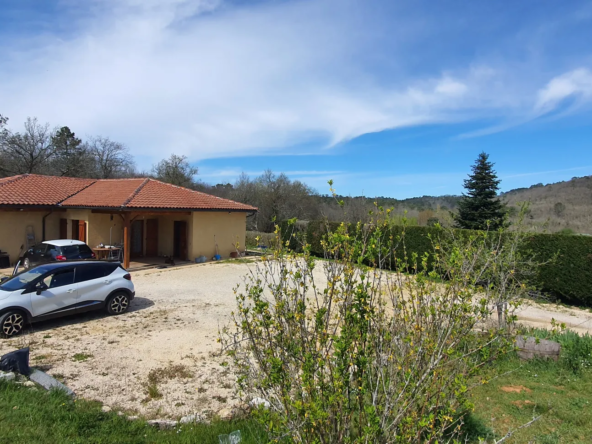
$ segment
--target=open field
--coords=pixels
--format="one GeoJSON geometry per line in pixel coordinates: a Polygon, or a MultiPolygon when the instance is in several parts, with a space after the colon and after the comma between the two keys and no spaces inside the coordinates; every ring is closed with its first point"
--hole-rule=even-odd
{"type": "MultiPolygon", "coordinates": [[[[44,369],[55,377],[62,380],[81,397],[99,401],[113,408],[152,418],[177,418],[192,413],[200,413],[208,416],[239,403],[234,387],[234,378],[225,365],[224,358],[217,355],[220,348],[216,341],[219,328],[226,324],[235,305],[233,289],[254,264],[235,262],[223,262],[198,265],[172,269],[144,271],[133,273],[137,297],[133,302],[131,311],[121,316],[112,317],[97,313],[45,322],[36,325],[20,337],[0,341],[0,354],[25,346],[31,346],[31,363],[44,369]]],[[[581,333],[592,332],[592,312],[548,304],[530,304],[520,311],[519,320],[527,325],[549,327],[552,318],[581,333]]],[[[322,269],[318,268],[318,284],[323,282],[322,269]]]]}

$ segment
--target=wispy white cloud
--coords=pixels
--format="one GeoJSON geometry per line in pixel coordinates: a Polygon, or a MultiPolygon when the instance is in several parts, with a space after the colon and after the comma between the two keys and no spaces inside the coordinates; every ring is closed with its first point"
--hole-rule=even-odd
{"type": "MultiPolygon", "coordinates": [[[[540,86],[527,79],[528,71],[518,75],[499,61],[482,59],[445,63],[417,74],[406,68],[405,61],[427,42],[424,20],[402,14],[388,18],[388,27],[381,27],[378,16],[365,2],[326,0],[303,0],[292,2],[261,2],[241,7],[219,0],[93,0],[91,14],[72,15],[72,35],[48,35],[0,50],[0,76],[0,103],[14,126],[30,114],[57,125],[69,125],[78,134],[104,134],[128,144],[134,154],[159,159],[173,152],[188,155],[191,160],[234,156],[297,153],[300,145],[314,142],[327,148],[367,133],[424,124],[458,122],[503,116],[511,122],[522,122],[534,112],[551,109],[565,97],[573,95],[588,100],[590,93],[590,72],[582,68],[554,79],[536,95],[540,86]],[[386,57],[393,60],[372,66],[386,57]]],[[[493,130],[504,130],[513,124],[501,124],[493,130]]],[[[79,2],[64,2],[79,9],[79,2]]]]}
{"type": "Polygon", "coordinates": [[[568,98],[574,98],[580,104],[592,101],[592,72],[584,68],[580,68],[563,74],[554,78],[543,88],[538,93],[537,101],[535,107],[535,111],[542,114],[553,110],[564,100],[568,98]]]}
{"type": "Polygon", "coordinates": [[[573,171],[580,171],[582,170],[589,171],[592,166],[588,165],[589,166],[584,166],[564,169],[552,170],[532,172],[526,173],[512,174],[502,175],[501,178],[504,179],[508,179],[526,177],[547,175],[557,173],[563,173],[573,171]]]}

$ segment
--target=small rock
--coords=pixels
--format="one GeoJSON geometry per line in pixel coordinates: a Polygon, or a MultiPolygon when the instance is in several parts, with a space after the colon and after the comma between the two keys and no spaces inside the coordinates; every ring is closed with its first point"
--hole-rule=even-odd
{"type": "Polygon", "coordinates": [[[270,402],[263,398],[257,397],[256,397],[252,399],[250,403],[251,406],[256,407],[262,406],[266,408],[268,408],[271,406],[270,402]]]}
{"type": "Polygon", "coordinates": [[[176,427],[178,422],[171,420],[157,419],[159,420],[151,420],[147,421],[148,424],[159,428],[162,430],[171,429],[176,427]]]}
{"type": "Polygon", "coordinates": [[[222,420],[223,420],[227,421],[232,419],[234,415],[234,412],[232,408],[226,408],[221,409],[217,412],[217,416],[222,420]]]}
{"type": "Polygon", "coordinates": [[[32,381],[27,381],[22,384],[26,387],[36,387],[36,384],[32,381]]]}
{"type": "Polygon", "coordinates": [[[181,418],[179,421],[180,424],[199,423],[206,422],[206,418],[199,414],[191,414],[181,418]]]}
{"type": "Polygon", "coordinates": [[[101,407],[102,412],[109,413],[107,412],[111,412],[111,408],[108,406],[105,405],[101,407]]]}
{"type": "Polygon", "coordinates": [[[15,374],[11,372],[7,372],[9,373],[1,373],[0,376],[0,380],[9,381],[13,381],[15,378],[15,374]]]}
{"type": "Polygon", "coordinates": [[[127,420],[134,421],[139,419],[139,417],[137,416],[129,416],[128,415],[127,420]]]}

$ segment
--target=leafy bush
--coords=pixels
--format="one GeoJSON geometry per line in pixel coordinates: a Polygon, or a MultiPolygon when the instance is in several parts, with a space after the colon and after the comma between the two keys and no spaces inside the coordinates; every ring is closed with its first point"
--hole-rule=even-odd
{"type": "MultiPolygon", "coordinates": [[[[532,286],[542,291],[574,305],[592,306],[592,236],[566,236],[559,234],[537,234],[529,234],[520,250],[523,255],[532,258],[541,264],[536,275],[530,278],[532,286]]],[[[443,232],[437,227],[405,226],[391,226],[391,249],[395,250],[399,260],[403,259],[406,254],[409,258],[414,252],[419,257],[433,253],[432,239],[443,232]],[[405,232],[405,249],[397,248],[405,232]]],[[[341,225],[337,223],[321,221],[311,221],[305,228],[299,228],[300,237],[290,237],[290,247],[299,251],[304,243],[309,243],[312,255],[323,256],[322,238],[335,230],[341,225]]],[[[449,230],[455,237],[468,239],[477,232],[469,230],[449,230]]],[[[283,241],[287,241],[286,232],[282,228],[283,241]]],[[[492,232],[491,236],[495,237],[497,232],[492,232]]],[[[510,232],[505,236],[511,236],[510,232]]]]}
{"type": "Polygon", "coordinates": [[[237,309],[233,314],[234,327],[223,329],[221,340],[232,359],[242,393],[267,399],[270,408],[257,410],[256,415],[274,443],[288,438],[297,443],[359,443],[440,442],[460,432],[459,419],[472,408],[468,393],[470,384],[487,362],[509,349],[511,339],[504,329],[495,328],[489,321],[500,301],[506,303],[526,290],[514,278],[511,247],[502,251],[479,232],[467,242],[453,237],[440,244],[436,235],[443,233],[434,227],[432,240],[417,226],[395,232],[386,222],[368,226],[312,222],[303,230],[292,230],[276,243],[273,258],[264,257],[236,291],[237,309]],[[313,242],[302,246],[300,255],[285,246],[301,235],[310,237],[313,242]],[[420,256],[406,247],[406,239],[414,239],[418,250],[432,248],[420,256]],[[505,281],[503,285],[481,285],[484,277],[505,281]],[[317,261],[311,255],[312,249],[320,250],[327,261],[317,261]],[[400,273],[384,272],[387,265],[400,273]],[[439,272],[447,277],[443,282],[438,282],[439,272]]]}

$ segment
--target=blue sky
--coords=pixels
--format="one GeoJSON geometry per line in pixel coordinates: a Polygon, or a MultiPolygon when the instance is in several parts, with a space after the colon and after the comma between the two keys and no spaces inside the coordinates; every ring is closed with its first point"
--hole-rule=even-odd
{"type": "Polygon", "coordinates": [[[267,168],[304,181],[325,194],[329,178],[341,194],[404,197],[461,193],[462,181],[479,152],[486,151],[494,161],[504,190],[592,174],[592,4],[588,1],[500,1],[291,0],[0,0],[0,113],[9,117],[10,128],[19,131],[27,115],[56,126],[67,125],[80,136],[103,135],[126,144],[143,170],[172,153],[186,155],[200,170],[199,178],[209,183],[232,182],[242,172],[255,176],[267,168]]]}

